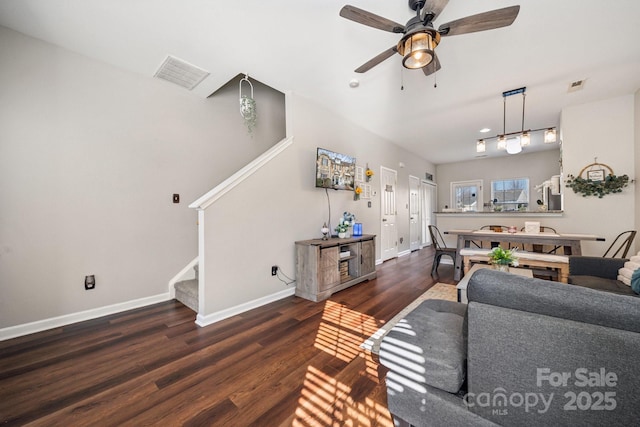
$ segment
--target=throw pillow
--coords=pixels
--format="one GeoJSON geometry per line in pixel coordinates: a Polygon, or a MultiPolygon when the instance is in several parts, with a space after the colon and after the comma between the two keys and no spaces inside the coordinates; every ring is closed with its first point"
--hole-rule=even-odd
{"type": "Polygon", "coordinates": [[[631,281],[631,287],[633,291],[637,294],[640,294],[640,269],[636,269],[633,273],[631,281]]]}

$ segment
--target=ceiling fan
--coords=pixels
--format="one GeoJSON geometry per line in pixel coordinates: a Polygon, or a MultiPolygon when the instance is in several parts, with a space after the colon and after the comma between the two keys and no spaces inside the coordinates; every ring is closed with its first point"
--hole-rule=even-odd
{"type": "Polygon", "coordinates": [[[409,7],[416,12],[416,16],[403,25],[350,5],[344,6],[339,13],[341,17],[378,29],[403,35],[398,43],[368,61],[355,70],[356,73],[364,73],[385,60],[397,53],[403,56],[403,67],[411,69],[422,69],[425,75],[429,75],[442,68],[434,50],[443,36],[448,36],[471,33],[509,26],[513,23],[519,12],[520,6],[513,6],[469,16],[442,24],[437,30],[433,26],[433,22],[446,6],[449,0],[408,0],[409,7]]]}

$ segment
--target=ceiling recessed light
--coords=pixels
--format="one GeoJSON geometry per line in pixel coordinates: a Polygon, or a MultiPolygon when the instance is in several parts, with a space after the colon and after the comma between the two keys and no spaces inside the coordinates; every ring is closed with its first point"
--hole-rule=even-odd
{"type": "Polygon", "coordinates": [[[359,85],[359,81],[357,79],[353,79],[349,82],[349,86],[352,88],[357,88],[359,85]]]}
{"type": "Polygon", "coordinates": [[[482,128],[479,132],[483,133],[487,133],[488,132],[492,130],[489,128],[482,128]]]}

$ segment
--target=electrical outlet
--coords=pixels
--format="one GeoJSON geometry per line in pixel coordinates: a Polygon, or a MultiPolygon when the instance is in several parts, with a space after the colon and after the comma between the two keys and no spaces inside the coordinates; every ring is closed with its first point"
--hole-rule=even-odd
{"type": "Polygon", "coordinates": [[[85,286],[85,290],[90,290],[95,288],[95,276],[93,275],[87,275],[89,276],[85,276],[85,280],[84,284],[85,286]]]}
{"type": "Polygon", "coordinates": [[[277,275],[278,267],[279,266],[272,266],[271,271],[271,275],[273,276],[277,275]]]}
{"type": "Polygon", "coordinates": [[[174,193],[172,197],[173,203],[180,203],[180,198],[179,194],[175,193],[174,193]]]}

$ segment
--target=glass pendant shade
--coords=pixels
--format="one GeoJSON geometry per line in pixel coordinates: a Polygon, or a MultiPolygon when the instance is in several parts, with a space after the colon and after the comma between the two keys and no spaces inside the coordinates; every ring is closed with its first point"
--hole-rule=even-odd
{"type": "Polygon", "coordinates": [[[427,65],[433,60],[435,47],[438,45],[440,37],[438,33],[425,30],[406,35],[398,44],[397,48],[399,53],[403,56],[403,67],[410,69],[417,69],[422,68],[427,65]]]}
{"type": "Polygon", "coordinates": [[[497,148],[500,149],[505,149],[507,148],[506,141],[506,137],[503,135],[502,135],[498,137],[497,144],[497,148]]]}
{"type": "Polygon", "coordinates": [[[486,150],[486,145],[484,140],[478,140],[477,143],[476,147],[476,151],[479,153],[485,152],[486,150]]]}
{"type": "Polygon", "coordinates": [[[522,148],[519,137],[515,137],[517,138],[511,138],[506,141],[506,150],[508,154],[517,154],[521,152],[522,148]]]}
{"type": "Polygon", "coordinates": [[[525,132],[524,131],[520,139],[520,144],[522,147],[529,146],[530,144],[530,135],[528,131],[525,132]]]}
{"type": "Polygon", "coordinates": [[[544,136],[544,143],[552,143],[556,142],[557,137],[556,130],[555,128],[550,128],[545,131],[544,136]]]}

